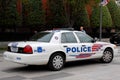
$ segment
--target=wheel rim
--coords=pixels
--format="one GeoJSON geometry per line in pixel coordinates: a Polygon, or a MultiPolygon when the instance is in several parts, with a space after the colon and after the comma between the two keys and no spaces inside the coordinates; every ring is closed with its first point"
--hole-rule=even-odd
{"type": "Polygon", "coordinates": [[[53,60],[53,65],[55,69],[59,69],[62,68],[63,64],[63,58],[60,56],[58,55],[54,57],[53,60]]]}
{"type": "Polygon", "coordinates": [[[103,60],[106,62],[110,62],[112,59],[112,53],[109,51],[105,51],[103,56],[103,60]]]}

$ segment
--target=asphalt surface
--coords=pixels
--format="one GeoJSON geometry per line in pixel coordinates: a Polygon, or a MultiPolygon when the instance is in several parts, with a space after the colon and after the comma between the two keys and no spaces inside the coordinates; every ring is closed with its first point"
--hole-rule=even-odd
{"type": "MultiPolygon", "coordinates": [[[[9,62],[4,60],[2,56],[2,54],[1,52],[0,59],[0,80],[120,80],[120,47],[118,47],[118,51],[119,51],[117,55],[116,54],[112,62],[108,64],[104,64],[100,62],[92,60],[80,61],[74,62],[70,62],[66,64],[64,68],[60,71],[49,71],[47,67],[45,66],[31,66],[23,65],[15,63],[9,62]]],[[[4,52],[3,50],[2,52],[4,52]]]]}

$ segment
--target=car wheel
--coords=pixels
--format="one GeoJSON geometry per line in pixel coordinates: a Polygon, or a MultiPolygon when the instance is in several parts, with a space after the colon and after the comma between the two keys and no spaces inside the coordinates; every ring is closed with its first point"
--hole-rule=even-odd
{"type": "Polygon", "coordinates": [[[63,55],[58,53],[56,53],[52,55],[49,61],[48,66],[50,69],[50,70],[57,71],[62,69],[64,65],[65,61],[65,59],[63,55]]]}
{"type": "Polygon", "coordinates": [[[102,62],[105,63],[110,63],[113,59],[113,51],[110,49],[106,49],[103,53],[103,55],[101,59],[102,62]]]}

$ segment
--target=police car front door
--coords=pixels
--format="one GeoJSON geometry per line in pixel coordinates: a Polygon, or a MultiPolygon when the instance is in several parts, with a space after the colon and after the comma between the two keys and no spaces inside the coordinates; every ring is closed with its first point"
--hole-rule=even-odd
{"type": "Polygon", "coordinates": [[[93,39],[94,38],[92,38],[88,35],[86,33],[80,32],[75,32],[76,35],[79,40],[79,43],[75,49],[75,51],[73,47],[72,50],[72,51],[77,53],[76,59],[77,58],[86,58],[90,57],[94,54],[92,50],[93,42],[92,43],[93,39]]]}
{"type": "Polygon", "coordinates": [[[88,54],[86,53],[91,53],[91,44],[87,43],[78,43],[76,39],[76,38],[72,32],[65,32],[67,33],[62,33],[62,34],[61,38],[62,48],[68,57],[68,58],[75,59],[83,58],[87,56],[88,54]]]}

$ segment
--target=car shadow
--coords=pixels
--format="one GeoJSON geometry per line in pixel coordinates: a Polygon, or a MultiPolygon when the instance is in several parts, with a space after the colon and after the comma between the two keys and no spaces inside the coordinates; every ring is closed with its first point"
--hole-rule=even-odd
{"type": "MultiPolygon", "coordinates": [[[[39,72],[51,72],[47,66],[43,65],[41,66],[42,65],[37,66],[39,65],[35,65],[31,66],[33,65],[30,66],[24,65],[22,66],[18,67],[20,66],[16,67],[15,67],[4,70],[2,71],[9,73],[19,72],[30,73],[30,72],[32,73],[36,72],[34,73],[39,72]]],[[[79,67],[82,67],[91,65],[102,64],[102,63],[96,60],[84,60],[80,61],[77,61],[67,62],[64,67],[63,70],[68,69],[79,67]]]]}
{"type": "Polygon", "coordinates": [[[102,64],[99,60],[83,60],[79,61],[68,62],[65,64],[65,68],[78,67],[82,67],[91,65],[102,64]]]}
{"type": "Polygon", "coordinates": [[[36,72],[44,72],[49,71],[47,67],[48,66],[40,66],[36,65],[32,66],[31,64],[31,66],[23,65],[21,66],[19,68],[19,66],[11,68],[10,68],[3,70],[3,72],[12,73],[16,73],[17,72],[21,73],[22,72],[26,73],[30,73],[33,72],[31,73],[36,72]]]}

